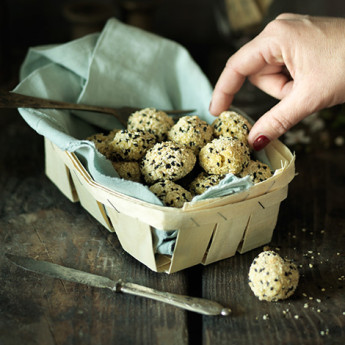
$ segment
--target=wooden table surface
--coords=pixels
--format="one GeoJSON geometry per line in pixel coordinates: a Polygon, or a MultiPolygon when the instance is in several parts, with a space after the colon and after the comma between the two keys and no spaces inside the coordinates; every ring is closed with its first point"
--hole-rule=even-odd
{"type": "Polygon", "coordinates": [[[72,203],[63,196],[44,174],[43,138],[37,134],[25,123],[17,112],[0,110],[0,345],[34,344],[151,344],[256,344],[345,344],[345,201],[345,148],[297,155],[296,168],[298,175],[290,185],[288,198],[281,204],[279,218],[270,247],[282,256],[295,260],[301,273],[300,283],[293,297],[285,301],[273,303],[259,301],[250,290],[247,280],[249,266],[262,247],[207,266],[199,265],[171,275],[154,273],[134,259],[122,249],[115,235],[108,232],[77,203],[72,203]],[[233,309],[229,317],[199,315],[151,300],[49,278],[25,271],[10,263],[4,255],[7,251],[68,266],[113,278],[117,277],[161,290],[213,299],[233,309]]]}

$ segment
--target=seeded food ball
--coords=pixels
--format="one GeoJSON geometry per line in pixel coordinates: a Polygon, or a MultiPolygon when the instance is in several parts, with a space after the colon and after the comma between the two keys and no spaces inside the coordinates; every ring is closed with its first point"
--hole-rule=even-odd
{"type": "Polygon", "coordinates": [[[114,168],[117,172],[121,178],[132,181],[136,182],[140,182],[141,180],[141,175],[139,162],[135,161],[127,161],[129,162],[123,161],[113,161],[112,164],[114,168]]]}
{"type": "Polygon", "coordinates": [[[141,130],[155,135],[157,143],[163,141],[167,139],[167,134],[170,129],[174,124],[174,122],[172,118],[168,116],[165,112],[157,110],[153,108],[145,108],[130,115],[128,119],[127,126],[127,130],[141,130]]]}
{"type": "Polygon", "coordinates": [[[140,131],[122,130],[115,134],[114,140],[110,142],[111,149],[114,156],[118,160],[127,160],[125,161],[140,160],[144,156],[148,149],[150,149],[155,144],[156,140],[154,135],[149,133],[145,133],[140,131]]]}
{"type": "Polygon", "coordinates": [[[210,175],[204,172],[201,172],[190,184],[189,188],[190,192],[194,194],[195,195],[199,195],[203,193],[208,189],[211,187],[218,185],[221,180],[226,176],[224,175],[220,175],[212,174],[210,175]]]}
{"type": "Polygon", "coordinates": [[[185,116],[180,118],[176,124],[172,127],[168,133],[168,139],[177,143],[185,145],[191,149],[197,154],[198,154],[201,148],[209,142],[211,141],[213,134],[213,130],[211,126],[207,124],[207,122],[202,120],[197,116],[185,116]]]}
{"type": "Polygon", "coordinates": [[[175,207],[179,208],[183,207],[184,203],[192,200],[192,194],[181,186],[169,180],[164,181],[160,181],[151,186],[150,189],[164,204],[166,206],[175,207]]]}
{"type": "Polygon", "coordinates": [[[259,183],[267,179],[272,176],[272,173],[268,165],[265,164],[257,160],[256,161],[252,160],[251,160],[246,168],[240,173],[240,177],[244,177],[248,175],[250,175],[252,182],[255,184],[259,183]]]}
{"type": "Polygon", "coordinates": [[[86,138],[86,140],[92,141],[99,152],[109,159],[112,157],[112,151],[110,147],[109,148],[109,143],[110,141],[108,136],[102,133],[98,133],[96,134],[95,134],[86,138]]]}
{"type": "Polygon", "coordinates": [[[196,162],[196,157],[192,150],[188,149],[187,147],[181,146],[176,143],[167,140],[166,142],[158,143],[146,153],[141,163],[141,171],[147,183],[152,184],[158,181],[169,180],[175,181],[184,177],[192,170],[196,162]]]}
{"type": "Polygon", "coordinates": [[[108,141],[112,141],[114,138],[116,134],[116,133],[121,131],[121,129],[116,129],[116,128],[112,130],[108,133],[107,137],[108,141]]]}
{"type": "Polygon", "coordinates": [[[216,118],[212,124],[213,129],[213,133],[215,137],[225,136],[226,137],[233,137],[238,139],[243,142],[247,143],[247,137],[252,126],[251,125],[246,118],[236,112],[232,111],[224,111],[216,118]]]}
{"type": "Polygon", "coordinates": [[[224,175],[228,173],[238,174],[245,168],[246,168],[250,160],[250,154],[248,145],[236,139],[227,137],[219,137],[221,138],[213,139],[212,141],[202,148],[199,154],[199,162],[201,167],[209,174],[213,174],[224,175]]]}
{"type": "Polygon", "coordinates": [[[283,300],[291,296],[294,292],[298,284],[299,278],[299,273],[296,266],[290,260],[285,260],[273,251],[264,251],[257,256],[253,261],[250,267],[249,274],[249,285],[255,296],[257,296],[260,300],[273,301],[283,300]]]}

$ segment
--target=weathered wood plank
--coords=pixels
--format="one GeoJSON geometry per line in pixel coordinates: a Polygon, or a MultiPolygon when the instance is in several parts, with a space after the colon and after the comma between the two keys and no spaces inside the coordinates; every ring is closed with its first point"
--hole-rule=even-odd
{"type": "Polygon", "coordinates": [[[121,247],[115,234],[109,232],[88,214],[78,203],[74,204],[64,197],[44,174],[43,140],[26,125],[16,113],[10,113],[8,122],[2,121],[0,132],[0,216],[0,343],[5,344],[124,344],[188,344],[187,312],[161,303],[134,296],[117,293],[53,279],[25,271],[8,262],[4,255],[7,251],[49,261],[113,278],[119,278],[158,289],[183,294],[187,293],[187,278],[185,273],[178,273],[170,276],[153,272],[128,255],[121,247]]]}
{"type": "Polygon", "coordinates": [[[288,199],[282,203],[278,223],[270,247],[284,257],[294,259],[299,266],[301,276],[299,285],[294,296],[287,300],[274,303],[259,301],[252,293],[247,282],[249,267],[253,259],[261,250],[260,248],[248,253],[205,267],[202,274],[203,296],[227,303],[233,308],[234,312],[230,318],[222,319],[204,318],[202,339],[204,344],[303,344],[342,344],[345,338],[345,302],[344,285],[345,269],[344,264],[345,230],[345,168],[343,151],[323,154],[304,156],[297,160],[297,176],[291,185],[288,199]]]}
{"type": "Polygon", "coordinates": [[[260,302],[251,292],[247,282],[249,265],[262,248],[205,266],[200,265],[172,275],[154,273],[123,251],[115,235],[105,229],[78,204],[68,201],[44,175],[43,140],[28,127],[16,112],[0,116],[0,342],[11,345],[20,343],[31,344],[106,344],[110,343],[133,344],[187,344],[192,343],[215,344],[342,344],[345,334],[344,262],[345,232],[345,168],[343,152],[328,152],[297,157],[296,166],[299,174],[291,184],[288,197],[281,205],[277,226],[270,247],[282,255],[295,260],[300,267],[301,279],[295,295],[288,300],[276,303],[260,302]],[[233,309],[231,317],[204,317],[152,301],[48,278],[24,271],[10,264],[3,255],[6,251],[43,259],[114,278],[120,276],[137,283],[168,291],[213,299],[233,309]]]}

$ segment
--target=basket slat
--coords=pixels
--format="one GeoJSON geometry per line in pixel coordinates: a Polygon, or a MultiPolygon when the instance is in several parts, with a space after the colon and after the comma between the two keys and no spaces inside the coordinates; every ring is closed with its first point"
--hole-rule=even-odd
{"type": "Polygon", "coordinates": [[[267,207],[251,215],[248,224],[244,237],[243,242],[241,246],[238,251],[242,254],[253,249],[266,244],[270,242],[275,228],[279,211],[280,203],[267,207]]]}
{"type": "Polygon", "coordinates": [[[207,255],[204,259],[202,263],[206,265],[235,255],[235,254],[242,239],[248,222],[248,215],[243,215],[245,216],[233,218],[223,222],[217,224],[217,226],[213,235],[212,242],[207,252],[207,255]]]}
{"type": "Polygon", "coordinates": [[[151,227],[137,219],[118,212],[113,208],[107,208],[107,212],[112,223],[117,236],[121,244],[122,248],[135,258],[142,262],[152,270],[157,272],[157,267],[154,253],[152,236],[151,227]]]}
{"type": "Polygon", "coordinates": [[[75,190],[72,180],[71,181],[70,171],[61,159],[60,160],[56,151],[57,150],[62,151],[50,142],[46,137],[44,141],[45,153],[45,172],[47,176],[57,187],[70,201],[74,202],[78,201],[78,197],[75,190]]]}
{"type": "Polygon", "coordinates": [[[71,171],[71,176],[80,202],[83,208],[87,210],[91,215],[110,231],[112,232],[114,231],[105,212],[103,205],[95,199],[93,195],[87,190],[82,182],[82,180],[76,171],[71,171]]]}
{"type": "Polygon", "coordinates": [[[204,256],[212,236],[215,225],[213,224],[208,224],[204,225],[190,227],[184,227],[179,229],[171,264],[169,269],[169,273],[177,272],[185,268],[193,266],[202,262],[204,256]]]}

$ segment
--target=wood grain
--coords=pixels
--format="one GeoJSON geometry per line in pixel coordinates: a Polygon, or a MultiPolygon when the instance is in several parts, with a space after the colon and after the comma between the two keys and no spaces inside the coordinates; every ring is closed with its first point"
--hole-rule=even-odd
{"type": "Polygon", "coordinates": [[[77,203],[72,203],[62,195],[44,174],[43,139],[27,126],[16,111],[0,111],[0,343],[8,345],[27,344],[151,344],[215,344],[219,345],[284,344],[343,344],[345,337],[344,251],[345,245],[345,175],[344,150],[321,152],[297,157],[296,168],[298,175],[290,185],[288,198],[282,202],[277,224],[270,247],[281,255],[295,260],[301,274],[300,283],[293,297],[285,301],[273,303],[259,301],[252,293],[248,285],[247,276],[250,264],[262,248],[205,266],[199,265],[171,275],[154,273],[129,255],[122,249],[115,234],[108,232],[77,203]],[[48,278],[24,271],[8,262],[4,256],[5,252],[22,254],[114,278],[123,277],[130,281],[162,290],[213,299],[233,309],[231,317],[209,317],[191,313],[154,301],[48,278]]]}
{"type": "Polygon", "coordinates": [[[258,300],[251,291],[247,282],[247,276],[252,259],[263,249],[261,248],[205,268],[202,279],[204,292],[209,299],[218,296],[221,302],[229,301],[234,312],[234,318],[218,320],[204,318],[203,344],[342,344],[345,338],[344,259],[345,229],[345,210],[344,206],[345,178],[344,153],[339,151],[300,157],[297,161],[297,170],[299,174],[292,183],[287,200],[282,203],[279,219],[272,241],[269,246],[272,250],[276,250],[280,255],[294,260],[298,266],[301,275],[299,285],[293,297],[285,301],[271,303],[258,300]]]}
{"type": "Polygon", "coordinates": [[[16,114],[10,114],[17,118],[1,128],[1,138],[7,137],[6,143],[11,149],[1,153],[0,241],[1,245],[0,254],[1,279],[0,288],[0,343],[7,344],[116,344],[188,344],[187,312],[170,306],[136,297],[43,277],[20,269],[8,262],[4,256],[5,252],[15,253],[49,261],[113,278],[120,277],[130,281],[162,290],[183,294],[187,293],[186,275],[182,273],[171,277],[154,273],[124,252],[114,234],[109,233],[77,204],[69,202],[44,175],[43,148],[43,139],[28,128],[16,114]]]}

